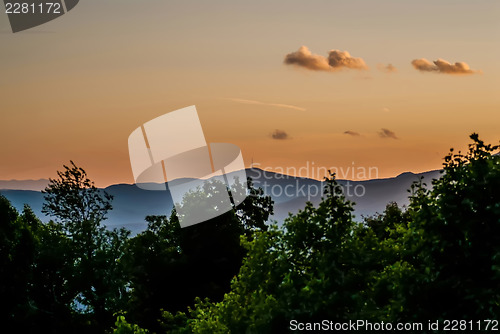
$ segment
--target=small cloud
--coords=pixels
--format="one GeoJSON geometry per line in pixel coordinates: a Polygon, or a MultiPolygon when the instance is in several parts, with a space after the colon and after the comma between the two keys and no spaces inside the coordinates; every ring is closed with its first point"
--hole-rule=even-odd
{"type": "Polygon", "coordinates": [[[333,50],[329,51],[328,57],[326,57],[312,53],[306,46],[301,46],[297,51],[290,53],[285,56],[284,63],[288,65],[293,65],[316,71],[335,71],[343,68],[363,70],[369,69],[368,67],[362,58],[351,57],[348,51],[333,50]]]}
{"type": "Polygon", "coordinates": [[[414,68],[422,72],[432,72],[448,74],[468,74],[483,73],[479,70],[472,70],[467,63],[463,62],[457,62],[452,64],[445,60],[441,59],[431,62],[424,58],[419,58],[421,59],[416,59],[411,62],[414,68]]]}
{"type": "Polygon", "coordinates": [[[292,105],[275,103],[268,103],[252,100],[243,99],[235,98],[226,98],[226,100],[228,100],[239,103],[246,104],[260,105],[277,107],[291,109],[301,111],[306,111],[306,109],[304,108],[292,105]]]}
{"type": "Polygon", "coordinates": [[[284,131],[282,130],[276,129],[271,135],[272,138],[278,140],[284,140],[289,139],[289,135],[284,131]]]}
{"type": "Polygon", "coordinates": [[[344,67],[352,69],[359,69],[363,70],[368,69],[367,65],[362,58],[351,57],[348,51],[344,51],[336,50],[332,50],[329,52],[328,61],[329,65],[333,68],[340,68],[344,67]]]}
{"type": "Polygon", "coordinates": [[[391,110],[387,107],[385,107],[381,110],[385,112],[390,112],[391,110]]]}
{"type": "Polygon", "coordinates": [[[351,136],[356,137],[360,136],[360,133],[354,131],[348,130],[349,131],[345,131],[344,134],[351,136]]]}
{"type": "Polygon", "coordinates": [[[306,68],[306,69],[318,71],[329,71],[330,67],[327,59],[323,56],[310,53],[312,52],[305,46],[301,46],[298,51],[290,53],[285,56],[284,63],[290,65],[294,65],[306,68]]]}
{"type": "Polygon", "coordinates": [[[391,64],[383,65],[385,64],[378,64],[377,67],[379,70],[385,73],[394,73],[398,72],[397,68],[391,64]]]}
{"type": "Polygon", "coordinates": [[[399,139],[394,132],[388,129],[382,128],[380,132],[378,133],[381,138],[386,138],[399,139]]]}

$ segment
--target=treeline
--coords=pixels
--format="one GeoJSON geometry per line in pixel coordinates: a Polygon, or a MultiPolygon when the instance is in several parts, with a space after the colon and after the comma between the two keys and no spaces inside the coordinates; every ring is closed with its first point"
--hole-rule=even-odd
{"type": "Polygon", "coordinates": [[[444,160],[443,175],[428,187],[422,182],[415,183],[409,191],[410,205],[403,209],[390,202],[384,212],[357,222],[352,215],[354,203],[347,201],[332,175],[326,182],[324,198],[317,208],[308,203],[305,208],[287,219],[282,227],[264,225],[272,211],[272,200],[250,184],[252,196],[231,212],[204,223],[181,229],[175,215],[147,217],[148,229],[132,238],[127,230],[107,230],[102,225],[106,212],[111,209],[111,197],[95,188],[82,169],[73,164],[65,168],[46,190],[44,211],[55,219],[49,223],[41,223],[27,206],[18,214],[4,197],[0,197],[0,295],[2,326],[18,333],[259,333],[279,333],[292,331],[290,320],[300,323],[357,321],[404,323],[426,323],[430,320],[498,320],[500,312],[500,157],[492,154],[500,147],[485,144],[473,133],[469,151],[463,154],[451,152],[444,160]]]}
{"type": "MultiPolygon", "coordinates": [[[[230,281],[238,272],[246,251],[240,243],[240,236],[250,236],[255,231],[268,229],[265,224],[272,212],[272,200],[248,182],[251,195],[234,210],[205,223],[181,229],[175,212],[170,216],[146,216],[147,230],[133,237],[125,228],[110,230],[103,225],[107,212],[112,209],[112,196],[94,186],[84,170],[72,163],[51,180],[44,192],[45,200],[42,211],[54,220],[43,224],[28,206],[19,214],[4,196],[0,196],[0,313],[2,326],[14,333],[110,333],[120,315],[126,314],[127,318],[153,331],[162,331],[160,320],[163,311],[178,312],[192,306],[197,295],[220,301],[230,287],[230,281]]],[[[227,191],[216,183],[209,183],[200,192],[227,191]]],[[[193,199],[203,194],[191,193],[193,199]]],[[[194,200],[186,198],[191,206],[194,200]]]]}

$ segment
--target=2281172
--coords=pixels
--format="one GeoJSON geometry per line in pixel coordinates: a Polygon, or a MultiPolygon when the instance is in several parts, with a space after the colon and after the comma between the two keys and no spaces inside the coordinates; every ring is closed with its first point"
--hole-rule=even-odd
{"type": "Polygon", "coordinates": [[[49,2],[36,4],[32,3],[19,3],[6,3],[5,6],[6,10],[6,14],[62,14],[62,9],[60,3],[53,3],[49,2]]]}
{"type": "Polygon", "coordinates": [[[471,321],[461,320],[444,320],[444,325],[443,330],[446,331],[498,331],[499,329],[498,320],[480,320],[476,321],[470,320],[471,321]]]}

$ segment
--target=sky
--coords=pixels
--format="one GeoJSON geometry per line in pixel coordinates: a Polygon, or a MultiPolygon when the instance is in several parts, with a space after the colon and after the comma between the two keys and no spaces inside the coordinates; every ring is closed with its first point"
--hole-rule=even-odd
{"type": "Polygon", "coordinates": [[[241,148],[245,164],[277,171],[307,166],[305,174],[318,178],[311,166],[342,169],[353,167],[378,169],[377,177],[392,177],[404,172],[421,172],[440,168],[450,148],[466,150],[471,132],[477,132],[485,142],[498,143],[500,136],[500,1],[400,1],[294,1],[245,1],[83,0],[68,14],[36,28],[13,34],[2,6],[0,21],[0,180],[52,178],[70,160],[83,167],[99,186],[134,182],[128,152],[128,136],[140,125],[165,113],[196,104],[207,142],[233,143],[241,148]]]}

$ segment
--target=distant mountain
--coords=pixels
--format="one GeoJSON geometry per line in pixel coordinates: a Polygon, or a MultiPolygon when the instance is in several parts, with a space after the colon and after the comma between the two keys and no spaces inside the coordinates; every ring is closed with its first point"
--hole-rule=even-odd
{"type": "MultiPolygon", "coordinates": [[[[125,227],[136,233],[145,229],[146,225],[144,218],[148,215],[169,215],[173,207],[173,201],[168,191],[153,191],[143,190],[134,185],[126,184],[116,184],[104,189],[114,196],[113,208],[104,224],[111,228],[118,227],[125,227]]],[[[339,180],[339,184],[343,186],[347,198],[356,203],[355,210],[356,219],[361,220],[361,216],[371,215],[383,211],[387,203],[393,201],[401,205],[408,205],[408,190],[413,182],[424,176],[424,182],[430,185],[432,179],[440,176],[440,171],[431,171],[422,174],[405,173],[393,178],[359,181],[339,180]]],[[[274,214],[271,218],[281,224],[289,212],[295,213],[304,207],[306,202],[310,201],[316,206],[321,200],[323,189],[323,183],[317,180],[284,175],[253,168],[246,170],[248,176],[252,178],[256,187],[262,187],[267,195],[271,195],[275,202],[274,209],[274,214]]],[[[29,204],[36,214],[44,221],[50,220],[41,213],[43,201],[43,195],[39,190],[44,189],[48,180],[38,180],[36,181],[0,181],[0,188],[10,188],[8,189],[0,189],[0,193],[7,197],[18,210],[22,210],[25,203],[29,204]]],[[[184,180],[176,180],[173,182],[181,182],[184,180]]]]}
{"type": "MultiPolygon", "coordinates": [[[[108,214],[108,219],[104,222],[109,228],[120,227],[125,227],[135,233],[144,230],[146,226],[144,219],[147,215],[169,215],[173,206],[172,200],[168,192],[162,191],[151,191],[143,190],[134,185],[124,184],[119,184],[104,188],[107,192],[114,196],[113,204],[113,209],[108,214]]],[[[28,204],[42,221],[47,221],[51,219],[42,213],[43,195],[40,191],[24,190],[0,190],[0,193],[10,200],[14,207],[20,211],[23,209],[25,203],[28,204]]]]}
{"type": "Polygon", "coordinates": [[[10,189],[11,190],[29,190],[40,191],[44,189],[48,185],[49,181],[48,179],[40,179],[38,180],[0,180],[0,190],[10,189]]]}
{"type": "MultiPolygon", "coordinates": [[[[361,181],[338,180],[338,182],[343,188],[347,198],[356,203],[354,213],[359,221],[362,216],[374,215],[377,212],[382,212],[388,202],[396,202],[400,205],[406,205],[409,203],[408,192],[412,183],[419,180],[422,176],[429,187],[432,179],[440,177],[440,171],[436,170],[418,174],[407,172],[393,178],[380,179],[361,181]]],[[[312,179],[295,177],[264,171],[257,169],[247,170],[247,175],[253,178],[256,187],[262,187],[266,193],[271,195],[275,203],[273,219],[281,222],[287,217],[289,212],[294,213],[303,208],[308,200],[317,206],[320,203],[322,195],[323,182],[312,179]],[[280,195],[280,189],[288,190],[286,195],[284,190],[280,195]]]]}

